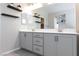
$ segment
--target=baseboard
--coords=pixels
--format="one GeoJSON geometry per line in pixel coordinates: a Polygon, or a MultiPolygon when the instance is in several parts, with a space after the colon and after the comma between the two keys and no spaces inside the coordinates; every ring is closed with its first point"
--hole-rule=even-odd
{"type": "Polygon", "coordinates": [[[14,49],[13,49],[9,51],[2,53],[1,56],[3,56],[10,53],[20,49],[21,48],[16,48],[14,49]]]}

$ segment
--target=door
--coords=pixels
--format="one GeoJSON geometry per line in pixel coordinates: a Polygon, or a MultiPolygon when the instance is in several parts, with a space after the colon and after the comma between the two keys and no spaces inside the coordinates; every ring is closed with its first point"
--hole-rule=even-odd
{"type": "Polygon", "coordinates": [[[57,44],[55,38],[56,34],[44,34],[44,55],[47,56],[56,56],[57,54],[57,44]]]}
{"type": "Polygon", "coordinates": [[[57,48],[57,55],[60,56],[72,56],[73,54],[73,36],[69,35],[58,35],[58,39],[57,48]]]}

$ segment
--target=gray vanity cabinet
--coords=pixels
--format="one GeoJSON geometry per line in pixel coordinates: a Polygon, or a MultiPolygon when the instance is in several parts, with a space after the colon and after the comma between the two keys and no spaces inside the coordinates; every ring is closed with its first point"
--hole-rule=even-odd
{"type": "Polygon", "coordinates": [[[48,56],[77,56],[77,38],[75,34],[68,34],[54,33],[43,33],[31,32],[33,33],[29,32],[20,32],[20,44],[21,48],[23,48],[38,54],[48,56]]]}
{"type": "Polygon", "coordinates": [[[70,56],[77,55],[76,50],[77,52],[76,48],[77,44],[76,46],[76,37],[77,36],[73,35],[59,34],[44,34],[44,55],[49,56],[70,56]]]}

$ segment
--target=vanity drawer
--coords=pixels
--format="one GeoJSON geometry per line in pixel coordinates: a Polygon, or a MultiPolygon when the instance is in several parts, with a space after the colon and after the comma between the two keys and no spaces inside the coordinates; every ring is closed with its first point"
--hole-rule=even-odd
{"type": "Polygon", "coordinates": [[[33,38],[33,44],[34,44],[38,45],[43,46],[43,38],[33,38]]]}
{"type": "Polygon", "coordinates": [[[33,46],[33,52],[37,53],[41,55],[43,55],[43,47],[38,46],[34,45],[33,46]]]}
{"type": "Polygon", "coordinates": [[[39,38],[43,38],[43,33],[33,33],[33,37],[39,38]]]}

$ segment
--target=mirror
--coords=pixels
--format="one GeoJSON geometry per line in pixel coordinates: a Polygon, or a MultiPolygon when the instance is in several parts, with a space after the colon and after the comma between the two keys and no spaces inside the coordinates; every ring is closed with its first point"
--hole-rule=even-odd
{"type": "Polygon", "coordinates": [[[59,27],[66,28],[74,29],[75,27],[75,22],[74,9],[74,4],[70,3],[57,3],[55,4],[51,4],[37,9],[33,10],[33,12],[37,12],[38,13],[43,17],[45,18],[45,22],[44,25],[45,23],[45,28],[50,29],[55,29],[56,24],[55,23],[56,19],[55,18],[57,15],[57,19],[59,17],[65,18],[64,19],[63,21],[62,19],[63,23],[61,22],[59,25],[59,27]],[[62,25],[64,26],[60,26],[60,24],[62,25]]]}
{"type": "MultiPolygon", "coordinates": [[[[32,23],[31,24],[34,25],[34,28],[37,28],[37,29],[42,29],[40,28],[41,25],[40,25],[41,23],[40,22],[41,19],[39,17],[42,17],[44,19],[44,29],[54,29],[58,27],[58,28],[61,27],[61,28],[70,28],[70,29],[74,29],[76,26],[75,26],[76,21],[75,21],[75,15],[74,14],[76,13],[74,12],[74,3],[56,3],[56,4],[47,4],[47,3],[42,3],[42,7],[34,9],[31,10],[32,15],[31,16],[32,16],[32,18],[30,17],[28,18],[29,19],[31,18],[32,23]],[[36,12],[36,17],[38,17],[38,18],[33,17],[36,12]],[[60,25],[63,25],[63,26],[60,26],[60,25]],[[56,23],[58,22],[59,24],[56,23]],[[37,21],[35,22],[35,21],[37,21]],[[39,19],[38,18],[39,18],[39,19]],[[60,22],[60,23],[59,23],[60,22]],[[35,25],[34,24],[35,24],[35,25]]],[[[24,18],[23,20],[22,23],[27,23],[28,21],[26,22],[26,21],[24,21],[24,18]]],[[[31,8],[30,8],[31,9],[31,8]]],[[[23,16],[24,17],[24,16],[23,16]]]]}
{"type": "Polygon", "coordinates": [[[58,29],[58,31],[62,31],[62,29],[64,29],[66,21],[66,15],[64,14],[56,16],[54,18],[54,26],[55,24],[54,29],[58,29]]]}

